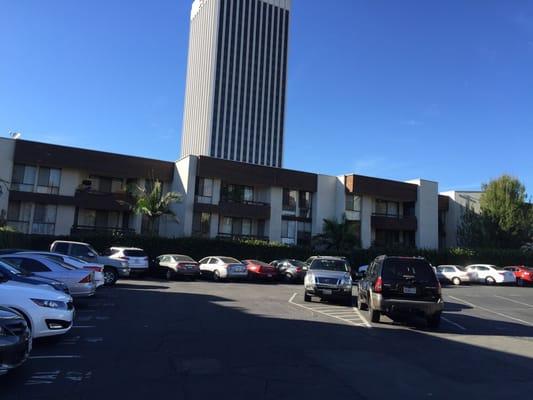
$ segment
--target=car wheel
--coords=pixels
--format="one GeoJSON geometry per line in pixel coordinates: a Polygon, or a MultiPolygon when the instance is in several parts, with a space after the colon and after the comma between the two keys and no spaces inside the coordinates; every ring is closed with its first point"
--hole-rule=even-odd
{"type": "Polygon", "coordinates": [[[457,277],[455,277],[452,279],[452,283],[457,286],[461,284],[461,279],[457,277]]]}
{"type": "Polygon", "coordinates": [[[174,278],[174,272],[169,268],[167,268],[165,276],[168,281],[173,280],[174,278]]]}
{"type": "Polygon", "coordinates": [[[111,286],[115,284],[118,279],[118,274],[115,269],[114,269],[110,267],[105,267],[104,270],[104,284],[107,286],[111,286]]]}
{"type": "Polygon", "coordinates": [[[214,270],[213,273],[213,281],[217,282],[220,281],[221,277],[220,279],[220,274],[218,270],[214,270]]]}
{"type": "Polygon", "coordinates": [[[376,323],[378,323],[380,320],[380,312],[376,310],[374,310],[371,304],[371,301],[369,301],[367,306],[370,317],[371,322],[376,323]]]}
{"type": "Polygon", "coordinates": [[[310,296],[307,292],[307,290],[304,295],[304,301],[307,302],[311,302],[312,298],[312,296],[310,296]]]}
{"type": "Polygon", "coordinates": [[[440,325],[441,317],[441,313],[439,312],[427,318],[427,324],[430,329],[437,329],[440,325]]]}
{"type": "Polygon", "coordinates": [[[494,278],[489,276],[485,279],[485,283],[488,285],[492,285],[496,282],[494,278]]]}

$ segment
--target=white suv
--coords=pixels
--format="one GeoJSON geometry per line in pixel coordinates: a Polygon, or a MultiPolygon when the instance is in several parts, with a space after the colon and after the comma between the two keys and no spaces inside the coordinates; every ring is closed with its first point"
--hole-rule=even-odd
{"type": "Polygon", "coordinates": [[[66,333],[71,329],[74,316],[74,309],[72,297],[60,291],[50,288],[45,288],[40,285],[34,285],[7,280],[0,272],[0,304],[5,307],[13,309],[23,315],[27,321],[31,329],[32,335],[35,338],[58,335],[66,333]]]}
{"type": "Polygon", "coordinates": [[[131,275],[135,274],[139,275],[148,271],[149,266],[149,262],[147,254],[143,250],[139,248],[129,247],[112,247],[108,249],[102,254],[107,256],[112,259],[115,259],[121,261],[126,262],[130,270],[131,275]]]}

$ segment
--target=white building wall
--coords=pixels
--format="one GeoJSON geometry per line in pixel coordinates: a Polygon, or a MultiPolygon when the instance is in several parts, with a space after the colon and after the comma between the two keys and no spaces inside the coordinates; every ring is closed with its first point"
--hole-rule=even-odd
{"type": "Polygon", "coordinates": [[[13,169],[14,161],[15,139],[0,138],[0,186],[1,190],[0,195],[0,213],[4,212],[7,215],[9,193],[8,192],[9,184],[11,181],[13,169]]]}
{"type": "Polygon", "coordinates": [[[271,242],[281,242],[281,223],[283,196],[283,189],[279,187],[272,187],[270,190],[270,203],[271,211],[270,218],[267,224],[269,237],[271,242]]]}
{"type": "Polygon", "coordinates": [[[473,209],[476,213],[480,213],[480,199],[483,192],[479,191],[447,191],[440,194],[450,198],[448,211],[446,217],[445,231],[446,235],[445,243],[447,248],[457,247],[458,245],[457,231],[460,226],[463,216],[467,208],[473,209]]]}
{"type": "Polygon", "coordinates": [[[369,196],[361,196],[361,247],[365,249],[371,247],[374,239],[372,232],[371,220],[373,212],[374,205],[373,198],[369,196]]]}
{"type": "Polygon", "coordinates": [[[176,192],[182,194],[182,201],[172,205],[171,208],[179,221],[171,232],[167,232],[167,235],[172,237],[191,236],[192,232],[192,225],[194,209],[197,161],[197,157],[189,156],[176,162],[176,167],[172,183],[171,189],[176,192]]]}
{"type": "Polygon", "coordinates": [[[312,236],[322,233],[324,219],[337,219],[337,194],[339,182],[336,176],[318,175],[317,180],[317,191],[313,198],[312,221],[312,236]]]}
{"type": "Polygon", "coordinates": [[[418,248],[427,249],[438,249],[439,242],[438,227],[438,183],[436,182],[420,179],[408,181],[408,183],[418,184],[418,193],[417,202],[415,208],[416,215],[418,222],[418,228],[416,234],[416,244],[418,248]]]}

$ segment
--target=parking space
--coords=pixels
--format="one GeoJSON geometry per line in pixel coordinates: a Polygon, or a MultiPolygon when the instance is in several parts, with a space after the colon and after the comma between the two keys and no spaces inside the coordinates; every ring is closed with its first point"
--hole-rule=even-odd
{"type": "Polygon", "coordinates": [[[177,399],[240,398],[277,399],[343,397],[352,399],[379,398],[409,394],[410,398],[462,398],[469,392],[491,399],[516,396],[532,391],[533,362],[533,288],[468,286],[444,288],[443,293],[446,302],[445,317],[439,330],[431,331],[415,322],[398,323],[383,317],[383,323],[369,324],[366,312],[332,302],[304,302],[302,285],[262,283],[169,282],[155,279],[122,281],[114,288],[101,288],[94,298],[78,302],[74,327],[65,337],[36,341],[30,361],[0,380],[1,399],[77,399],[125,397],[131,399],[171,397],[177,399]]]}

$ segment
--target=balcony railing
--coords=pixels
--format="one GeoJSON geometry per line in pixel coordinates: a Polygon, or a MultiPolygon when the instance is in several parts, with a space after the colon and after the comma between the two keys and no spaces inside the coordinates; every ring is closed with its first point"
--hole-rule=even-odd
{"type": "Polygon", "coordinates": [[[269,206],[269,203],[262,202],[249,200],[235,198],[227,197],[221,197],[221,202],[250,205],[263,206],[269,206]]]}
{"type": "Polygon", "coordinates": [[[221,233],[219,232],[217,236],[218,238],[236,240],[252,240],[269,241],[269,238],[265,236],[255,235],[232,234],[225,233],[221,233]]]}
{"type": "Polygon", "coordinates": [[[34,222],[32,225],[31,232],[32,234],[53,235],[55,232],[55,222],[34,222]]]}
{"type": "Polygon", "coordinates": [[[30,222],[28,221],[11,220],[7,220],[7,225],[14,229],[18,232],[23,233],[29,233],[29,228],[30,222]]]}
{"type": "Polygon", "coordinates": [[[136,230],[129,228],[110,227],[106,227],[87,225],[74,225],[71,229],[71,234],[82,233],[88,233],[92,232],[103,233],[109,233],[116,234],[114,233],[130,234],[134,234],[136,230]]]}

